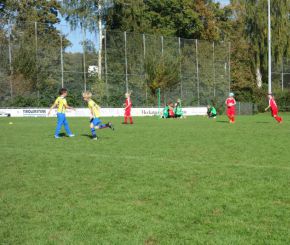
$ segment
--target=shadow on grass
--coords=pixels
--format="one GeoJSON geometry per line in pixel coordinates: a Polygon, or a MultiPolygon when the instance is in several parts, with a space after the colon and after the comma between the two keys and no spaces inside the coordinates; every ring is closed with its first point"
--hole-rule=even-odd
{"type": "MultiPolygon", "coordinates": [[[[86,137],[90,139],[93,139],[92,135],[88,134],[83,134],[80,136],[85,137],[86,137]]],[[[102,137],[98,136],[99,141],[101,139],[110,139],[110,137],[104,136],[100,136],[102,137]]]]}
{"type": "Polygon", "coordinates": [[[262,124],[269,124],[271,122],[264,122],[260,121],[262,122],[257,122],[255,123],[262,124]]]}
{"type": "Polygon", "coordinates": [[[218,123],[230,123],[227,121],[215,121],[218,123]]]}
{"type": "Polygon", "coordinates": [[[83,134],[80,136],[86,137],[92,139],[92,135],[87,134],[83,134]]]}

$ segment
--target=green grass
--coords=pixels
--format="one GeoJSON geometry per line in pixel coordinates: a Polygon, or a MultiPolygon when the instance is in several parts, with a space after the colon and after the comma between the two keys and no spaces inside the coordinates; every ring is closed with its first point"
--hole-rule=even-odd
{"type": "Polygon", "coordinates": [[[101,141],[92,141],[89,137],[88,119],[80,118],[69,119],[70,125],[77,137],[55,140],[53,136],[55,125],[55,119],[38,118],[0,118],[0,168],[0,244],[289,244],[290,240],[290,115],[283,114],[284,123],[279,126],[269,114],[263,115],[238,117],[236,125],[229,125],[224,117],[219,117],[216,122],[200,117],[193,117],[182,120],[163,120],[155,118],[135,118],[135,126],[120,125],[121,118],[111,119],[116,125],[116,131],[106,130],[99,131],[101,141]]]}

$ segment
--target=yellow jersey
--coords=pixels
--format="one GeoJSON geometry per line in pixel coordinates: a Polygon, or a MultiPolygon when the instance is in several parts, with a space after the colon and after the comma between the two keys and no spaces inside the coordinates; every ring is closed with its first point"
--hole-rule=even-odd
{"type": "Polygon", "coordinates": [[[100,116],[100,108],[94,101],[90,99],[88,102],[88,106],[91,111],[94,118],[99,118],[100,116]]]}
{"type": "Polygon", "coordinates": [[[67,102],[65,98],[61,96],[59,96],[55,101],[55,103],[53,103],[57,106],[58,110],[57,108],[57,113],[65,113],[67,104],[67,102]]]}

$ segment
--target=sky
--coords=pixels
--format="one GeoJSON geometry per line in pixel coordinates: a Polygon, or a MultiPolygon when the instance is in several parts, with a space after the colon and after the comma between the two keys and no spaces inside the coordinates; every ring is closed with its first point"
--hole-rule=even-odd
{"type": "MultiPolygon", "coordinates": [[[[81,44],[83,39],[83,34],[80,28],[75,29],[77,30],[72,31],[69,25],[65,20],[64,18],[61,18],[61,20],[60,24],[57,25],[57,29],[61,30],[61,31],[71,43],[71,46],[66,49],[66,52],[74,52],[72,53],[79,52],[83,52],[83,48],[81,44]]],[[[86,33],[85,36],[85,38],[91,40],[96,46],[98,50],[98,38],[97,34],[86,33]]],[[[224,6],[228,4],[229,4],[230,0],[216,0],[216,2],[220,2],[221,5],[224,6]]]]}

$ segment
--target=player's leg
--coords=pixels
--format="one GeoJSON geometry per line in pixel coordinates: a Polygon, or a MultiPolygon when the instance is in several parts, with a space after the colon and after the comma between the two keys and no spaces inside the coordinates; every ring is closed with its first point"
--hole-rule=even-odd
{"type": "Polygon", "coordinates": [[[281,123],[282,122],[282,118],[277,115],[279,114],[277,114],[273,115],[273,116],[278,123],[281,123]]]}
{"type": "Polygon", "coordinates": [[[110,129],[114,130],[113,124],[110,122],[106,123],[108,124],[101,124],[99,127],[98,125],[99,129],[112,128],[110,129]]]}
{"type": "Polygon", "coordinates": [[[227,109],[227,114],[230,124],[232,120],[231,116],[231,113],[229,109],[227,109]]]}
{"type": "Polygon", "coordinates": [[[99,129],[112,128],[110,129],[114,130],[113,124],[110,122],[109,122],[106,124],[102,124],[101,120],[99,118],[95,118],[94,121],[94,123],[95,129],[99,129]]]}
{"type": "Polygon", "coordinates": [[[65,114],[63,114],[64,116],[63,122],[64,126],[66,132],[69,137],[74,137],[74,134],[72,134],[71,130],[70,130],[68,122],[66,118],[65,114]]]}
{"type": "Polygon", "coordinates": [[[124,124],[127,124],[128,118],[125,114],[124,117],[124,124]]]}
{"type": "Polygon", "coordinates": [[[93,118],[90,122],[90,129],[92,134],[92,138],[95,139],[97,139],[97,136],[95,126],[93,122],[93,118]]]}
{"type": "Polygon", "coordinates": [[[59,138],[59,135],[63,124],[64,118],[63,116],[65,115],[62,113],[57,113],[57,124],[55,132],[55,138],[59,138]]]}
{"type": "Polygon", "coordinates": [[[131,115],[131,111],[132,110],[128,111],[129,121],[130,119],[130,124],[133,124],[133,119],[131,115]]]}

